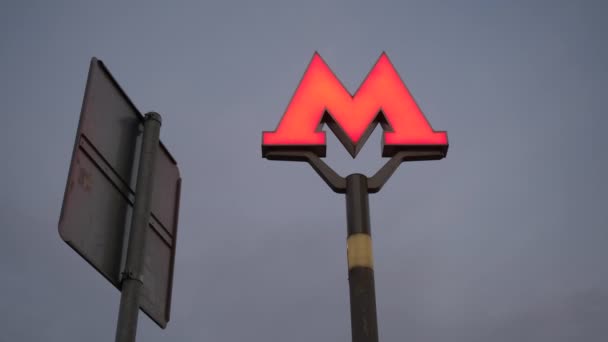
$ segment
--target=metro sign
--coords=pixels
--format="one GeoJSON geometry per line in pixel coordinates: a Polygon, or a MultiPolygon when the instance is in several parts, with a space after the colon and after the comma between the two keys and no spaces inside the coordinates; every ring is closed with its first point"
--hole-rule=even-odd
{"type": "Polygon", "coordinates": [[[326,135],[321,129],[324,123],[331,129],[351,155],[355,158],[378,123],[383,127],[382,157],[391,157],[399,152],[408,151],[440,151],[445,156],[448,149],[447,133],[443,131],[434,131],[415,101],[385,53],[382,54],[364,81],[353,96],[349,93],[330,69],[318,53],[315,53],[276,130],[272,132],[263,132],[262,153],[264,157],[273,152],[309,151],[320,157],[326,157],[326,135]]]}
{"type": "Polygon", "coordinates": [[[410,161],[439,160],[446,156],[448,148],[447,132],[434,131],[384,52],[353,96],[348,92],[319,55],[315,53],[296,91],[275,131],[262,133],[262,156],[269,160],[308,162],[317,173],[335,193],[345,194],[347,218],[347,250],[349,293],[351,317],[351,334],[353,342],[378,342],[378,328],[377,323],[369,199],[369,194],[378,193],[401,163],[410,161]],[[360,173],[354,173],[343,178],[321,159],[326,156],[326,134],[321,130],[324,124],[328,125],[354,159],[378,123],[383,127],[382,156],[391,158],[370,178],[360,173]]]}

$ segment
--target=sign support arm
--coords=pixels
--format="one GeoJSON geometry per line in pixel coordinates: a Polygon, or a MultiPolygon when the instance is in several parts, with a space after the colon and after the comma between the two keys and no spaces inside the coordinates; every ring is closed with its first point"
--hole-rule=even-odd
{"type": "Polygon", "coordinates": [[[433,160],[437,160],[445,157],[445,153],[440,149],[428,149],[430,150],[414,151],[402,151],[397,153],[379,170],[372,177],[368,179],[368,193],[378,193],[384,185],[400,165],[404,162],[410,161],[433,160]]]}
{"type": "Polygon", "coordinates": [[[281,151],[279,152],[269,152],[264,156],[269,160],[296,161],[301,161],[308,162],[311,166],[333,191],[337,193],[346,193],[346,179],[339,175],[332,169],[320,158],[312,152],[306,151],[281,151]]]}

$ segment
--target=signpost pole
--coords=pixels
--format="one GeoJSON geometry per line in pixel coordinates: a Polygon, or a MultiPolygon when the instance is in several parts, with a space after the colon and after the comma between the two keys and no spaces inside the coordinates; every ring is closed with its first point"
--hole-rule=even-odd
{"type": "Polygon", "coordinates": [[[352,174],[346,178],[347,238],[348,273],[350,296],[352,342],[378,342],[378,332],[374,281],[373,260],[368,196],[369,192],[367,177],[361,174],[352,174]]]}
{"type": "Polygon", "coordinates": [[[122,276],[120,305],[115,342],[134,342],[136,337],[140,294],[143,283],[142,279],[146,236],[146,230],[149,220],[154,177],[156,154],[158,149],[161,120],[161,116],[157,113],[152,112],[145,115],[141,152],[136,184],[136,191],[135,200],[128,243],[126,266],[122,276]]]}
{"type": "Polygon", "coordinates": [[[379,341],[376,307],[372,245],[369,208],[369,194],[379,192],[400,164],[405,161],[428,160],[437,160],[445,157],[445,151],[439,150],[403,151],[397,153],[375,174],[369,178],[361,174],[352,174],[345,178],[341,177],[315,154],[309,151],[279,151],[266,153],[264,157],[270,160],[307,161],[335,193],[345,194],[346,199],[347,225],[347,252],[352,342],[375,342],[379,341]]]}

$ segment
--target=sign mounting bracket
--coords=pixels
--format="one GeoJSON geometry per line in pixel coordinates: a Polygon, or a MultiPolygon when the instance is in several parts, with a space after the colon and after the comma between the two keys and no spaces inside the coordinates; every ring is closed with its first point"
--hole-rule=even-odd
{"type": "MultiPolygon", "coordinates": [[[[269,160],[294,161],[300,161],[308,162],[311,166],[334,192],[341,194],[346,193],[347,183],[346,178],[341,176],[337,173],[326,163],[318,156],[314,152],[302,150],[303,151],[284,151],[268,152],[265,157],[269,160]]],[[[368,177],[367,188],[368,193],[375,193],[379,192],[399,166],[402,163],[407,161],[438,160],[445,157],[445,152],[440,149],[429,150],[403,151],[397,153],[382,166],[372,177],[368,177]]]]}

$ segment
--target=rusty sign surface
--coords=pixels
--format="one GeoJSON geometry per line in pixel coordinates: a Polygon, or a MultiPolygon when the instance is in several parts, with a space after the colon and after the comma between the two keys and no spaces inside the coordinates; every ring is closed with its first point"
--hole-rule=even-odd
{"type": "MultiPolygon", "coordinates": [[[[124,266],[129,226],[136,190],[135,186],[141,141],[143,117],[101,61],[93,57],[90,65],[85,94],[75,141],[59,223],[59,231],[61,238],[109,281],[120,290],[121,274],[124,266]]],[[[178,219],[181,178],[176,162],[164,145],[160,142],[156,165],[156,174],[151,202],[151,215],[147,230],[143,280],[143,290],[140,308],[161,327],[165,328],[170,318],[171,299],[178,219]]]]}

